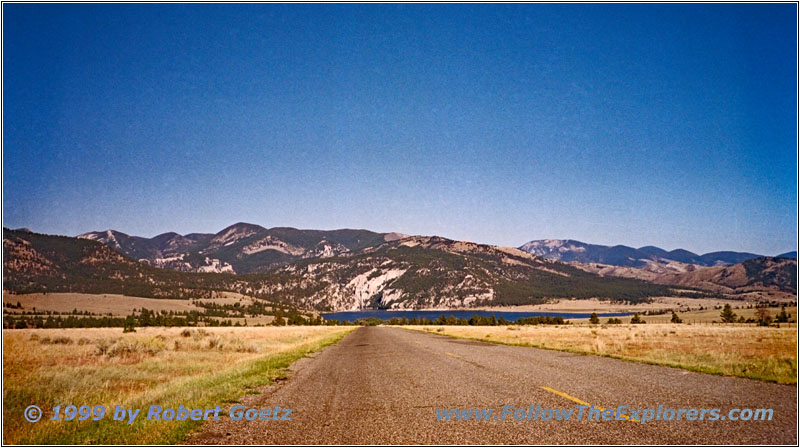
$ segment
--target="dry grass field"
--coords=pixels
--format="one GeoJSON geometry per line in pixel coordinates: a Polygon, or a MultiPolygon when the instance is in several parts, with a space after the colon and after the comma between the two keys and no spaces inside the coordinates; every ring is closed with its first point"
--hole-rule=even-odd
{"type": "MultiPolygon", "coordinates": [[[[695,310],[687,312],[679,312],[677,313],[684,323],[697,324],[709,324],[721,321],[721,309],[707,309],[703,310],[695,310]]],[[[671,318],[671,313],[657,315],[641,316],[648,323],[669,323],[671,318]]],[[[746,319],[751,318],[756,318],[756,308],[741,308],[737,309],[734,305],[733,312],[738,316],[742,316],[746,319]]],[[[786,307],[787,313],[791,315],[791,320],[797,320],[797,307],[786,307]]],[[[773,307],[767,309],[773,319],[782,309],[773,307]]],[[[629,322],[631,318],[622,318],[624,322],[629,322]]],[[[796,324],[783,324],[792,326],[796,324]]]]}
{"type": "MultiPolygon", "coordinates": [[[[238,304],[245,307],[260,300],[252,297],[232,292],[213,292],[213,297],[193,300],[177,299],[158,299],[112,294],[54,293],[12,294],[4,291],[4,313],[10,315],[34,312],[38,315],[44,315],[48,312],[54,312],[64,315],[75,315],[72,311],[76,310],[80,313],[87,311],[95,315],[105,316],[124,317],[144,308],[154,312],[169,311],[180,313],[194,311],[205,312],[201,304],[231,305],[238,304]],[[18,303],[22,308],[17,308],[18,303]]],[[[270,315],[258,315],[245,318],[237,317],[225,317],[224,320],[230,320],[233,325],[267,325],[273,323],[274,317],[270,315]]],[[[318,312],[305,310],[302,313],[308,316],[316,316],[318,312]]],[[[269,310],[270,306],[264,307],[269,310]]]]}
{"type": "Polygon", "coordinates": [[[3,297],[4,303],[14,304],[19,303],[23,309],[4,309],[5,313],[33,312],[34,308],[38,312],[52,311],[62,313],[68,313],[76,309],[81,312],[86,311],[97,314],[106,314],[110,313],[115,316],[125,316],[131,314],[134,309],[146,308],[155,311],[172,311],[176,312],[191,311],[203,311],[200,307],[194,306],[190,300],[144,298],[111,294],[54,293],[12,294],[5,293],[3,297]]]}
{"type": "Polygon", "coordinates": [[[741,326],[666,324],[648,324],[644,325],[591,325],[474,327],[470,326],[426,326],[404,327],[462,338],[514,345],[519,345],[612,357],[680,368],[701,372],[752,378],[788,384],[796,384],[797,372],[797,329],[795,325],[788,325],[784,328],[741,326]]]}
{"type": "MultiPolygon", "coordinates": [[[[711,309],[705,309],[701,310],[693,309],[689,311],[675,310],[678,315],[683,321],[684,324],[695,324],[706,325],[719,324],[721,321],[721,309],[715,309],[712,305],[711,309]]],[[[641,318],[645,320],[647,324],[656,323],[670,323],[672,316],[671,311],[664,314],[650,315],[645,315],[643,311],[639,310],[641,318]]],[[[756,308],[736,308],[744,306],[741,302],[733,306],[732,310],[737,316],[742,316],[746,319],[751,318],[756,318],[756,308]]],[[[787,312],[790,316],[790,320],[797,320],[798,315],[796,306],[785,307],[787,312]]],[[[782,309],[774,306],[767,309],[770,316],[774,319],[782,309]]],[[[572,318],[568,320],[575,324],[588,324],[589,318],[576,319],[572,318]]],[[[631,316],[624,316],[619,318],[626,324],[630,322],[631,316]]],[[[604,323],[609,319],[606,317],[600,317],[601,323],[604,323]]],[[[790,324],[781,324],[793,326],[797,324],[794,323],[790,324]]],[[[755,324],[747,324],[752,327],[755,324]]]]}
{"type": "MultiPolygon", "coordinates": [[[[696,311],[701,307],[708,308],[721,307],[728,303],[733,307],[746,307],[758,303],[757,297],[750,300],[742,300],[715,298],[654,297],[651,301],[639,303],[626,303],[607,300],[589,299],[554,299],[543,304],[500,307],[487,307],[481,308],[488,311],[555,312],[580,313],[618,313],[622,312],[629,313],[644,313],[648,311],[663,310],[674,310],[679,312],[696,311]]],[[[777,297],[768,296],[777,301],[777,297]]]]}
{"type": "MultiPolygon", "coordinates": [[[[35,309],[37,313],[50,311],[62,313],[69,313],[76,309],[80,312],[87,311],[94,314],[120,316],[130,315],[134,310],[146,309],[157,312],[164,311],[184,312],[189,311],[203,311],[202,307],[196,305],[193,300],[177,299],[159,299],[111,294],[57,293],[50,293],[12,294],[4,291],[3,298],[4,304],[21,305],[21,309],[4,307],[4,313],[12,313],[31,312],[35,309]]],[[[248,305],[258,299],[232,292],[215,292],[212,298],[196,299],[204,303],[214,303],[220,305],[231,305],[237,303],[248,305]]]]}
{"type": "Polygon", "coordinates": [[[339,339],[355,327],[310,327],[225,328],[140,328],[134,333],[123,334],[122,329],[48,329],[3,331],[3,444],[147,444],[180,443],[200,422],[145,422],[141,416],[132,426],[112,420],[109,416],[97,422],[86,421],[50,422],[55,405],[105,405],[108,415],[117,404],[130,408],[142,408],[144,413],[151,404],[167,407],[185,406],[199,408],[211,408],[233,402],[245,394],[253,393],[285,373],[285,369],[294,361],[339,339]],[[29,423],[23,419],[23,410],[30,404],[38,405],[45,413],[38,423],[29,423]]]}

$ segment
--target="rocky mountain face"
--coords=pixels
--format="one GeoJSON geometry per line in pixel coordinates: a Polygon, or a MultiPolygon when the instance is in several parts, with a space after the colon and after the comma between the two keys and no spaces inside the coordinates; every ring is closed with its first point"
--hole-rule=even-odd
{"type": "Polygon", "coordinates": [[[188,270],[183,263],[176,263],[182,253],[188,252],[190,248],[204,244],[210,240],[214,235],[210,234],[194,234],[183,236],[173,232],[165,233],[149,239],[136,236],[130,236],[124,233],[113,230],[107,230],[102,232],[90,232],[78,236],[78,238],[101,242],[114,250],[136,260],[143,260],[151,264],[178,270],[188,270]]]}
{"type": "Polygon", "coordinates": [[[351,253],[405,236],[397,233],[382,234],[363,230],[346,229],[329,231],[301,230],[285,227],[267,229],[254,224],[238,223],[224,229],[216,234],[188,234],[166,233],[150,239],[128,235],[112,230],[82,234],[78,238],[98,241],[131,258],[156,267],[187,272],[208,272],[249,274],[267,272],[277,267],[303,259],[336,256],[351,253]]]}
{"type": "Polygon", "coordinates": [[[763,256],[758,254],[726,251],[709,253],[700,255],[681,249],[669,251],[653,246],[645,246],[638,249],[622,245],[608,246],[589,244],[573,240],[534,240],[520,246],[521,250],[538,256],[566,262],[597,263],[618,266],[642,268],[654,262],[666,265],[674,262],[702,266],[722,266],[739,263],[763,256]]]}
{"type": "Polygon", "coordinates": [[[275,273],[286,278],[269,293],[280,294],[286,291],[304,290],[298,306],[310,308],[330,308],[343,310],[374,309],[405,309],[471,307],[491,305],[515,305],[540,303],[551,297],[607,297],[619,300],[639,301],[651,296],[667,294],[668,289],[638,281],[598,277],[562,263],[533,256],[517,249],[484,245],[435,237],[417,236],[389,242],[356,255],[320,260],[308,260],[283,267],[275,273]]]}
{"type": "MultiPolygon", "coordinates": [[[[83,238],[58,237],[4,229],[4,289],[17,292],[65,291],[95,293],[115,293],[147,297],[206,297],[214,291],[230,291],[307,308],[327,310],[447,308],[540,303],[554,297],[601,297],[616,300],[638,301],[669,293],[669,288],[632,279],[599,276],[562,263],[533,256],[517,249],[489,246],[434,237],[407,237],[366,247],[357,253],[350,249],[341,255],[303,258],[263,274],[237,275],[222,273],[182,272],[157,268],[131,259],[98,242],[83,238]]],[[[223,232],[207,240],[206,247],[230,247],[237,243],[243,248],[263,240],[263,233],[223,232]]],[[[359,235],[326,235],[326,241],[336,240],[341,244],[367,244],[359,235]]],[[[308,238],[318,238],[313,232],[308,238]]]]}

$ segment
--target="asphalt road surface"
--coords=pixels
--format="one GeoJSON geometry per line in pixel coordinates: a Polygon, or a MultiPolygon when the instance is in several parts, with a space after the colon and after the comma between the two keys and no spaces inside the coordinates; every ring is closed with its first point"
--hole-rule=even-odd
{"type": "Polygon", "coordinates": [[[483,343],[394,328],[362,327],[345,337],[339,343],[295,364],[291,378],[259,395],[244,396],[241,403],[250,408],[292,408],[291,421],[231,421],[227,416],[220,421],[206,423],[190,442],[205,444],[784,444],[797,445],[797,387],[718,376],[593,356],[584,356],[555,351],[483,343]],[[438,421],[435,408],[491,408],[499,417],[505,405],[528,409],[531,404],[552,408],[569,408],[581,403],[613,409],[622,404],[635,408],[721,408],[723,416],[732,408],[772,408],[773,421],[651,421],[643,424],[635,421],[516,421],[512,416],[484,421],[438,421]]]}

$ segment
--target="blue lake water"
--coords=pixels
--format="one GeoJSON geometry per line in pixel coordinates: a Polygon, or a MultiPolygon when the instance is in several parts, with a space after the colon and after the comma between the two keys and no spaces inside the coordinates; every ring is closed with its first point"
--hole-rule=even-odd
{"type": "MultiPolygon", "coordinates": [[[[427,311],[416,311],[412,310],[402,311],[372,310],[362,310],[360,311],[337,312],[331,313],[321,313],[322,317],[328,320],[353,321],[364,318],[378,318],[384,320],[389,320],[393,317],[399,319],[423,318],[434,320],[438,318],[442,315],[448,317],[452,315],[456,318],[468,319],[475,315],[490,317],[493,313],[497,319],[501,317],[508,321],[514,321],[524,317],[547,316],[555,317],[560,316],[567,320],[570,319],[590,318],[591,313],[534,312],[514,312],[471,310],[449,310],[427,311]]],[[[601,318],[628,316],[633,313],[605,313],[597,315],[601,318]]]]}

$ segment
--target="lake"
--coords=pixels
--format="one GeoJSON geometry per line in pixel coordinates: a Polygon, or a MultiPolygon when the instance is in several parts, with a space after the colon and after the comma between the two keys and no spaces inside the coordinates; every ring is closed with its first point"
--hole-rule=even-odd
{"type": "MultiPolygon", "coordinates": [[[[508,321],[515,321],[524,317],[547,316],[555,317],[560,316],[566,319],[577,319],[590,317],[591,313],[538,312],[515,312],[472,310],[446,310],[424,311],[407,310],[399,311],[375,310],[360,310],[343,312],[321,313],[322,317],[328,320],[335,320],[352,322],[359,319],[368,318],[378,318],[382,320],[389,320],[393,318],[401,319],[405,317],[409,319],[414,318],[418,319],[423,318],[434,320],[443,315],[458,318],[468,319],[475,315],[490,317],[493,313],[497,319],[501,317],[508,321]]],[[[633,313],[603,313],[597,315],[601,318],[629,316],[633,313]]]]}

